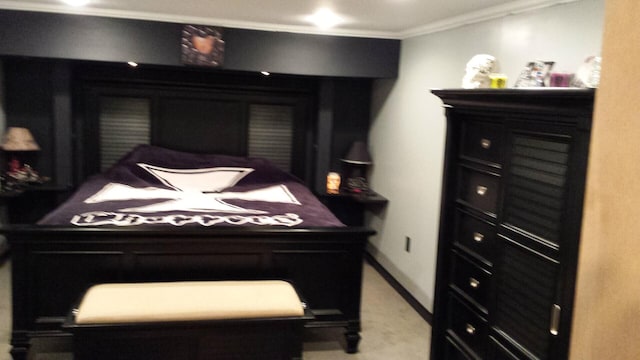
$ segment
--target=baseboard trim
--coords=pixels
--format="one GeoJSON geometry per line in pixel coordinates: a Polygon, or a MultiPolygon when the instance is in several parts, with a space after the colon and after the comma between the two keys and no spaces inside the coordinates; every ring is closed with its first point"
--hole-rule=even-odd
{"type": "Polygon", "coordinates": [[[365,251],[365,259],[401,296],[429,325],[432,325],[433,314],[430,312],[421,304],[389,273],[372,255],[365,251]]]}

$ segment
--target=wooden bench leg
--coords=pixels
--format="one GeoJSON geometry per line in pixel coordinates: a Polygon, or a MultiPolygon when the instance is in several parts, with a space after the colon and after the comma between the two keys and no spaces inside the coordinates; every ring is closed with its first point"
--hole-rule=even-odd
{"type": "Polygon", "coordinates": [[[12,347],[10,351],[13,360],[26,360],[30,346],[30,338],[26,334],[26,332],[22,331],[13,331],[12,336],[11,343],[12,347]]]}
{"type": "Polygon", "coordinates": [[[27,358],[28,351],[28,347],[19,347],[13,346],[10,352],[11,355],[13,360],[26,360],[27,358]]]}
{"type": "Polygon", "coordinates": [[[350,354],[357,353],[358,351],[358,347],[361,337],[358,331],[353,330],[355,331],[348,330],[345,334],[345,335],[347,346],[346,352],[350,354]]]}

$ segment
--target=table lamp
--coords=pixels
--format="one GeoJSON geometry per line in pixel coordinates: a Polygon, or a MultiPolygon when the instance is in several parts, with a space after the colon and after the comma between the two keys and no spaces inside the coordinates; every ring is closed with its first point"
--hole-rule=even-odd
{"type": "Polygon", "coordinates": [[[351,146],[345,157],[340,160],[346,165],[345,174],[347,174],[347,180],[345,185],[348,191],[356,193],[365,193],[369,192],[369,187],[366,178],[366,173],[367,167],[373,163],[370,155],[367,149],[367,145],[362,141],[355,141],[351,146]]]}
{"type": "Polygon", "coordinates": [[[20,180],[25,174],[25,177],[30,177],[33,172],[30,166],[24,163],[25,153],[41,150],[30,131],[26,128],[20,127],[9,127],[7,130],[0,146],[6,153],[10,155],[9,166],[6,174],[20,180]]]}

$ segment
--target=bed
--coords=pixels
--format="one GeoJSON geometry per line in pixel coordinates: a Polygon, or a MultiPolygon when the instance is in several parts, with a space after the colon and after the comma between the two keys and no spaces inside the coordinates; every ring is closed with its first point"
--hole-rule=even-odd
{"type": "Polygon", "coordinates": [[[367,238],[374,233],[369,229],[344,226],[297,178],[276,168],[264,159],[220,155],[187,153],[141,144],[108,170],[87,179],[67,201],[34,225],[15,225],[2,229],[12,247],[13,314],[12,351],[13,359],[25,359],[32,338],[42,336],[66,336],[61,326],[72,304],[89,285],[97,283],[202,280],[284,279],[294,282],[315,318],[306,323],[306,327],[345,327],[346,352],[356,352],[360,335],[360,306],[363,256],[367,238]]]}

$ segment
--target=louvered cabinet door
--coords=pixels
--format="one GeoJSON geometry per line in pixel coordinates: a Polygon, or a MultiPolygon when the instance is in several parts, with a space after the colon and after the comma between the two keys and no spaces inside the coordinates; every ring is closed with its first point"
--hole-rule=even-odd
{"type": "Polygon", "coordinates": [[[496,336],[517,349],[521,349],[521,359],[553,359],[552,353],[554,337],[555,317],[559,315],[553,314],[557,302],[557,292],[559,263],[555,260],[538,252],[515,240],[499,235],[503,242],[503,256],[501,265],[496,275],[496,307],[493,313],[493,329],[497,332],[496,336]]]}
{"type": "Polygon", "coordinates": [[[560,313],[562,301],[562,282],[560,250],[566,237],[565,222],[571,170],[570,166],[572,137],[568,134],[516,129],[510,132],[507,141],[509,145],[504,180],[504,197],[498,237],[501,254],[498,261],[496,273],[495,304],[492,322],[496,338],[519,354],[518,359],[555,359],[554,343],[560,331],[560,313]]]}

